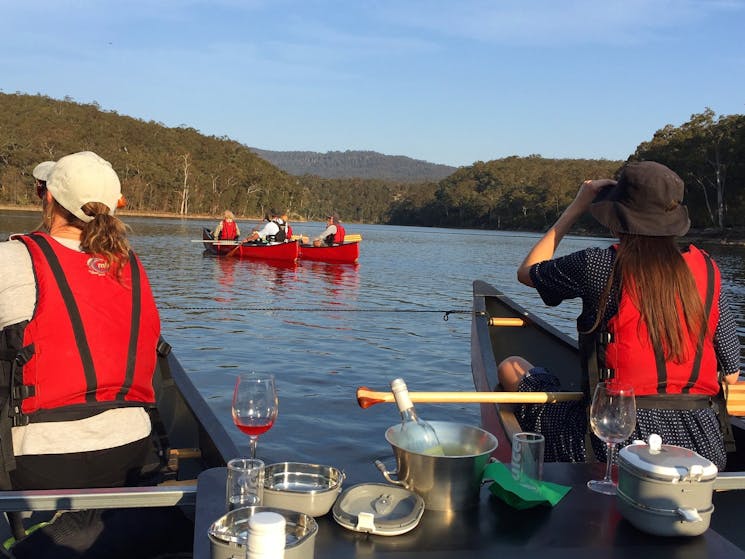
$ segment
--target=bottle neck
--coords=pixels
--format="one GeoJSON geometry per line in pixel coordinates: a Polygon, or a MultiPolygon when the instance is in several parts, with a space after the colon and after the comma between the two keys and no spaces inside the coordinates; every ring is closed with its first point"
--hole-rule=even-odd
{"type": "Polygon", "coordinates": [[[400,409],[400,413],[403,421],[418,421],[418,417],[413,407],[414,406],[404,409],[400,409]]]}

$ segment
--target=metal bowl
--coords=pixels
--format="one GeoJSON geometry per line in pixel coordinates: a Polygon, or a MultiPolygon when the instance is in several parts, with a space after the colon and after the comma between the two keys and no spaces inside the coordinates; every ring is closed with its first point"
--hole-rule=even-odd
{"type": "Polygon", "coordinates": [[[304,513],[314,517],[328,514],[341,491],[345,475],[341,470],[331,466],[292,462],[284,462],[265,466],[265,475],[263,501],[264,506],[280,508],[304,513]]]}
{"type": "Polygon", "coordinates": [[[211,552],[211,559],[231,559],[245,556],[248,533],[248,525],[250,517],[257,512],[274,512],[283,516],[286,522],[285,529],[285,559],[313,559],[314,555],[315,537],[318,530],[318,525],[312,516],[299,512],[263,506],[251,506],[235,509],[227,513],[214,522],[208,530],[211,552]]]}

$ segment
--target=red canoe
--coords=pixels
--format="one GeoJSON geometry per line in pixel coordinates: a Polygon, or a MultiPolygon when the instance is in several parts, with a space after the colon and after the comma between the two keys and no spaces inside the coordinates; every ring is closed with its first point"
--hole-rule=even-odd
{"type": "Polygon", "coordinates": [[[268,244],[243,244],[238,241],[215,241],[210,230],[203,228],[203,238],[205,249],[214,254],[244,258],[293,262],[297,260],[300,254],[299,241],[291,242],[268,244]]]}
{"type": "Polygon", "coordinates": [[[350,242],[337,245],[316,247],[308,245],[300,245],[300,260],[318,261],[333,263],[357,263],[359,256],[359,242],[350,242]]]}

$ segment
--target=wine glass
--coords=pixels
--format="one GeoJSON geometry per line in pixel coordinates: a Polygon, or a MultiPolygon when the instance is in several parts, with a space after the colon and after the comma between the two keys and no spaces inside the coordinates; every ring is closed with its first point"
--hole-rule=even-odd
{"type": "Polygon", "coordinates": [[[607,443],[607,452],[605,477],[601,480],[590,480],[587,484],[588,488],[594,491],[609,495],[616,495],[616,486],[611,477],[614,450],[616,444],[624,441],[633,433],[636,423],[636,407],[633,386],[613,381],[599,382],[594,393],[590,409],[590,424],[595,435],[607,443]]]}
{"type": "Polygon", "coordinates": [[[269,430],[274,424],[278,411],[278,398],[274,376],[270,374],[261,374],[253,372],[240,374],[236,380],[232,402],[232,413],[233,421],[240,431],[249,436],[250,446],[250,457],[255,459],[258,436],[269,430]]]}

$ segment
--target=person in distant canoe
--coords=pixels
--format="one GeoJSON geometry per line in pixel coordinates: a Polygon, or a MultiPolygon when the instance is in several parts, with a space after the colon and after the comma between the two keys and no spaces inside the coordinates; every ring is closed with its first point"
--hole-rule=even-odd
{"type": "Polygon", "coordinates": [[[258,230],[254,230],[249,236],[245,238],[243,242],[259,242],[263,243],[278,242],[283,242],[287,239],[285,223],[279,215],[278,210],[272,209],[267,217],[269,218],[263,226],[258,230]]]}
{"type": "Polygon", "coordinates": [[[150,417],[146,408],[154,404],[153,380],[160,329],[160,319],[145,271],[126,240],[126,227],[114,214],[121,197],[120,181],[109,163],[92,152],[81,152],[63,157],[43,174],[36,174],[38,194],[42,205],[42,230],[23,235],[14,235],[0,246],[0,396],[7,404],[0,420],[2,483],[16,489],[54,489],[120,486],[135,482],[152,449],[150,417]]]}
{"type": "MultiPolygon", "coordinates": [[[[617,179],[585,180],[573,201],[543,237],[536,243],[517,271],[518,281],[536,289],[545,303],[554,307],[566,299],[581,298],[583,308],[577,320],[583,371],[592,393],[597,382],[612,379],[633,386],[637,404],[637,425],[629,440],[646,440],[652,434],[660,435],[664,443],[688,448],[711,460],[719,469],[725,468],[727,456],[724,441],[728,417],[719,396],[721,382],[736,383],[740,370],[740,342],[718,268],[709,255],[694,246],[678,247],[677,238],[686,234],[690,226],[687,208],[683,205],[684,183],[674,171],[654,161],[627,162],[617,179]],[[564,235],[587,210],[620,241],[610,247],[590,247],[555,259],[554,253],[564,235]]],[[[546,461],[585,461],[586,401],[519,406],[516,414],[522,430],[542,432],[546,439],[546,461]]],[[[550,373],[550,362],[536,368],[520,356],[511,356],[499,364],[499,383],[508,391],[559,391],[558,379],[550,373]]],[[[606,461],[606,445],[593,435],[591,440],[596,458],[606,461]]]]}
{"type": "Polygon", "coordinates": [[[339,219],[338,214],[331,214],[327,216],[326,223],[327,227],[322,233],[313,239],[313,246],[317,247],[324,246],[331,246],[335,244],[341,244],[344,242],[345,230],[339,219]]]}
{"type": "Polygon", "coordinates": [[[292,228],[289,223],[288,214],[288,212],[282,213],[281,220],[284,222],[285,228],[286,241],[290,241],[292,240],[293,232],[292,228]]]}
{"type": "Polygon", "coordinates": [[[223,220],[214,228],[213,235],[214,239],[219,240],[237,240],[240,236],[240,231],[238,225],[235,220],[234,214],[229,210],[225,210],[223,214],[223,220]]]}

